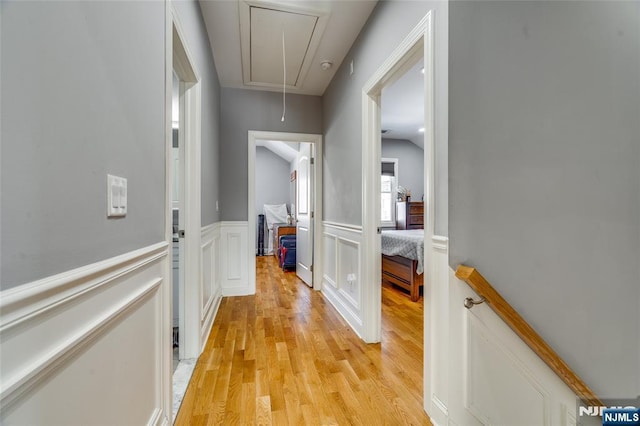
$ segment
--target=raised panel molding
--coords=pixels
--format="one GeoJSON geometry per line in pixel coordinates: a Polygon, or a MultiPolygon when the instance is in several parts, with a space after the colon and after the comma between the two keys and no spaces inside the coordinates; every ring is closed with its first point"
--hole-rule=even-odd
{"type": "Polygon", "coordinates": [[[345,301],[349,303],[354,311],[360,311],[362,298],[361,273],[361,255],[360,242],[338,236],[337,253],[338,262],[337,275],[338,290],[345,301]],[[351,280],[347,279],[350,275],[354,278],[351,280]]]}
{"type": "Polygon", "coordinates": [[[429,267],[425,268],[425,277],[424,296],[425,310],[424,361],[425,365],[424,386],[427,396],[432,395],[426,402],[425,407],[434,424],[445,425],[449,422],[449,388],[448,367],[450,358],[449,353],[449,332],[448,328],[449,308],[449,291],[448,238],[441,236],[433,236],[430,245],[425,245],[425,256],[429,267]]]}
{"type": "Polygon", "coordinates": [[[324,264],[322,292],[328,300],[360,337],[364,336],[362,308],[362,287],[361,283],[362,271],[362,228],[358,226],[348,225],[331,222],[323,222],[324,264]],[[354,279],[350,283],[347,279],[348,274],[354,274],[354,279]]]}
{"type": "Polygon", "coordinates": [[[325,232],[323,236],[324,240],[323,246],[324,252],[324,259],[323,284],[329,284],[332,288],[337,288],[336,278],[337,276],[337,266],[338,262],[337,253],[337,237],[333,234],[325,232]]]}
{"type": "Polygon", "coordinates": [[[201,231],[201,247],[202,265],[203,269],[201,282],[202,286],[203,303],[200,322],[200,337],[201,347],[204,348],[221,301],[222,299],[222,287],[220,279],[220,242],[221,224],[218,222],[213,224],[203,227],[201,231]]]}
{"type": "Polygon", "coordinates": [[[227,232],[226,237],[226,246],[230,254],[227,258],[226,270],[227,272],[226,277],[227,281],[240,280],[242,275],[240,264],[241,264],[241,259],[237,256],[232,255],[235,253],[240,253],[241,241],[241,232],[227,232]]]}
{"type": "Polygon", "coordinates": [[[523,412],[529,425],[550,425],[549,412],[549,398],[547,393],[533,375],[499,340],[471,311],[467,312],[465,357],[465,404],[471,413],[484,424],[516,424],[523,421],[523,412]]]}
{"type": "Polygon", "coordinates": [[[448,321],[438,325],[448,331],[447,359],[435,358],[431,371],[448,368],[447,379],[432,392],[448,390],[448,421],[454,420],[460,424],[501,424],[568,425],[575,424],[575,411],[576,397],[569,388],[500,318],[486,303],[478,305],[469,310],[462,305],[466,297],[478,298],[477,294],[464,282],[456,278],[454,270],[449,266],[449,291],[434,299],[433,304],[438,305],[448,302],[448,321]]]}
{"type": "Polygon", "coordinates": [[[221,288],[223,296],[236,296],[253,294],[253,290],[249,288],[249,279],[247,253],[249,252],[248,245],[248,223],[245,221],[237,222],[220,222],[220,262],[221,288]]]}
{"type": "Polygon", "coordinates": [[[170,326],[168,298],[170,281],[166,275],[170,272],[168,243],[162,242],[151,246],[17,287],[0,293],[0,340],[2,344],[2,362],[0,368],[0,424],[33,424],[43,417],[54,423],[91,423],[98,414],[107,422],[119,421],[152,424],[167,424],[171,407],[164,407],[165,396],[171,392],[164,385],[169,383],[170,365],[170,335],[162,332],[162,325],[170,326]],[[136,405],[129,404],[121,388],[141,397],[136,405]],[[144,366],[136,361],[114,364],[114,360],[138,359],[145,358],[144,366]],[[60,404],[63,397],[72,399],[70,404],[60,404]],[[121,345],[116,342],[131,342],[121,345]]]}

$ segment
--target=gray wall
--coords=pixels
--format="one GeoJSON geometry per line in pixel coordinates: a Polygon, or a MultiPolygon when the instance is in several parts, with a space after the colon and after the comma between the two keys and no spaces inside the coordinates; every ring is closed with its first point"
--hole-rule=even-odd
{"type": "Polygon", "coordinates": [[[463,262],[476,267],[601,397],[636,397],[640,392],[640,291],[638,265],[640,261],[640,35],[640,2],[508,2],[454,1],[450,8],[450,108],[449,187],[450,261],[452,268],[463,262]]]}
{"type": "Polygon", "coordinates": [[[198,2],[194,0],[181,0],[172,2],[177,13],[191,54],[201,80],[202,129],[201,136],[201,218],[202,227],[220,221],[220,214],[216,209],[216,202],[219,198],[220,184],[219,168],[220,108],[220,86],[207,33],[198,2]]]}
{"type": "Polygon", "coordinates": [[[266,148],[257,146],[256,151],[255,175],[256,193],[256,215],[264,213],[263,204],[287,204],[287,208],[290,209],[290,163],[283,159],[266,148]]]}
{"type": "Polygon", "coordinates": [[[398,184],[411,191],[413,201],[422,201],[424,193],[424,150],[409,140],[389,139],[382,139],[381,152],[383,158],[398,158],[398,184]]]}
{"type": "Polygon", "coordinates": [[[221,189],[220,198],[221,220],[238,221],[247,220],[248,200],[248,130],[322,134],[322,98],[315,96],[294,95],[288,94],[286,100],[286,118],[284,124],[280,121],[282,114],[282,94],[275,92],[265,92],[241,89],[222,88],[221,113],[222,120],[220,154],[221,189]]]}
{"type": "Polygon", "coordinates": [[[376,7],[325,93],[323,106],[325,142],[324,149],[324,220],[357,225],[362,224],[362,89],[367,81],[393,51],[431,8],[435,11],[436,87],[436,160],[444,167],[436,169],[436,233],[446,235],[447,229],[447,146],[447,97],[448,1],[380,1],[376,7]],[[354,74],[349,76],[349,62],[354,60],[354,74]]]}
{"type": "Polygon", "coordinates": [[[165,82],[165,5],[161,2],[65,2],[2,2],[0,17],[2,62],[0,74],[1,106],[1,230],[1,288],[5,289],[100,260],[164,240],[165,180],[164,90],[165,82]],[[128,215],[121,219],[106,219],[106,177],[108,173],[128,178],[128,215]]]}

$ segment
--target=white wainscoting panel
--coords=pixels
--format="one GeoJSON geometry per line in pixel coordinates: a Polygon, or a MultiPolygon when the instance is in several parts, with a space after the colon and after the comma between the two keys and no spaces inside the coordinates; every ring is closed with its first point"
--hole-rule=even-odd
{"type": "Polygon", "coordinates": [[[547,394],[528,369],[518,360],[512,357],[510,351],[502,346],[494,335],[472,311],[466,311],[467,322],[466,326],[467,338],[465,370],[465,391],[466,407],[484,424],[522,424],[525,413],[528,424],[535,425],[549,425],[548,411],[549,399],[547,394]]]}
{"type": "Polygon", "coordinates": [[[448,251],[448,241],[447,237],[434,236],[430,245],[425,244],[425,255],[427,259],[424,294],[425,299],[425,366],[432,364],[438,367],[425,371],[425,390],[431,394],[425,393],[425,406],[433,424],[440,425],[446,425],[448,416],[448,393],[449,331],[447,327],[449,316],[449,278],[448,251]]]}
{"type": "Polygon", "coordinates": [[[219,222],[203,227],[201,231],[202,285],[202,311],[200,327],[201,337],[201,347],[204,348],[207,340],[216,314],[222,298],[222,291],[220,267],[220,244],[221,226],[219,222]]]}
{"type": "Polygon", "coordinates": [[[170,267],[168,244],[163,242],[142,249],[11,289],[0,293],[0,339],[2,346],[0,374],[0,423],[8,425],[19,424],[168,424],[172,408],[164,406],[171,391],[165,387],[169,382],[171,350],[170,335],[169,279],[170,267]]]}
{"type": "Polygon", "coordinates": [[[322,291],[325,296],[349,324],[359,336],[363,336],[362,293],[362,252],[361,248],[362,240],[362,228],[356,226],[339,224],[330,222],[323,222],[324,267],[322,291]]]}
{"type": "Polygon", "coordinates": [[[222,296],[235,296],[252,294],[253,292],[249,287],[249,281],[247,256],[248,250],[248,224],[246,221],[238,222],[220,222],[220,264],[222,296]]]}
{"type": "Polygon", "coordinates": [[[323,259],[324,263],[323,280],[323,284],[327,284],[337,289],[337,266],[338,262],[337,257],[337,236],[326,231],[323,236],[324,241],[323,246],[324,254],[323,259]]]}
{"type": "MultiPolygon", "coordinates": [[[[564,383],[492,310],[486,303],[467,310],[463,305],[465,297],[479,298],[477,294],[465,283],[455,277],[455,271],[449,267],[449,321],[446,325],[449,333],[448,361],[448,421],[466,425],[514,424],[523,425],[567,425],[575,422],[575,411],[576,397],[564,383]]],[[[435,369],[446,367],[435,364],[435,369]]],[[[442,363],[439,358],[433,362],[442,363]]]]}

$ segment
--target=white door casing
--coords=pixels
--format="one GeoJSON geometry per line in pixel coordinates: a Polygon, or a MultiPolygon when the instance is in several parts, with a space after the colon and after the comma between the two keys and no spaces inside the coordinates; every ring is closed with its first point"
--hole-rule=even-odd
{"type": "Polygon", "coordinates": [[[300,149],[297,160],[297,183],[296,187],[297,191],[297,200],[296,213],[297,217],[296,228],[296,273],[299,278],[312,288],[313,286],[312,268],[313,262],[313,195],[312,152],[313,150],[310,144],[304,143],[300,145],[300,149]]]}
{"type": "Polygon", "coordinates": [[[246,294],[256,294],[256,258],[255,247],[257,218],[255,212],[255,176],[256,140],[273,140],[287,142],[304,142],[313,144],[315,157],[313,172],[313,188],[311,192],[315,209],[313,220],[314,262],[313,273],[313,290],[320,290],[322,285],[322,237],[323,233],[322,222],[322,177],[323,169],[322,164],[323,140],[320,134],[289,133],[283,132],[255,131],[251,130],[248,133],[248,169],[247,230],[247,249],[246,254],[247,258],[248,282],[246,294]]]}
{"type": "MultiPolygon", "coordinates": [[[[425,242],[425,265],[429,268],[433,261],[433,251],[429,249],[434,233],[435,194],[434,189],[435,164],[434,149],[435,126],[434,105],[434,13],[431,9],[412,30],[364,85],[362,93],[362,122],[363,218],[362,258],[363,306],[362,318],[363,324],[363,339],[368,342],[379,342],[381,338],[381,245],[380,236],[377,232],[380,223],[381,125],[381,95],[382,89],[397,80],[422,57],[424,62],[424,97],[425,101],[424,118],[424,159],[425,171],[424,176],[425,200],[427,207],[424,220],[425,242]]],[[[431,395],[432,389],[431,379],[434,367],[431,357],[432,343],[432,319],[433,313],[431,307],[431,273],[426,270],[424,281],[424,403],[425,412],[432,413],[431,395]]]]}

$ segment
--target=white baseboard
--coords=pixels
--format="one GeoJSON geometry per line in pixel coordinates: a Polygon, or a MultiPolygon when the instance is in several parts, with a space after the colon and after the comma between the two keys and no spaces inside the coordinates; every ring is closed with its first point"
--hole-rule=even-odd
{"type": "Polygon", "coordinates": [[[45,417],[48,423],[65,424],[91,424],[97,417],[106,423],[163,424],[171,407],[164,407],[164,395],[171,391],[164,388],[170,373],[170,337],[168,333],[170,321],[168,310],[169,281],[165,278],[169,270],[168,243],[162,242],[151,246],[17,287],[0,293],[0,339],[2,343],[2,357],[0,402],[1,406],[0,424],[39,424],[45,417]],[[133,394],[137,404],[129,404],[133,394]]]}

